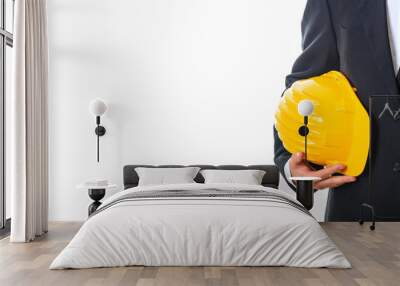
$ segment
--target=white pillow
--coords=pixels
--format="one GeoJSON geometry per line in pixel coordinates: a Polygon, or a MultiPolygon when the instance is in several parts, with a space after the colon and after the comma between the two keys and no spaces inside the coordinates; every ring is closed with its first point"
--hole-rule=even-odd
{"type": "Polygon", "coordinates": [[[221,170],[207,169],[200,172],[204,178],[206,183],[227,183],[240,184],[257,185],[261,185],[264,176],[266,172],[261,170],[221,170]]]}
{"type": "Polygon", "coordinates": [[[200,169],[199,167],[191,167],[169,168],[156,168],[136,167],[135,170],[139,177],[139,186],[152,185],[178,184],[194,183],[194,179],[197,175],[200,169]]]}

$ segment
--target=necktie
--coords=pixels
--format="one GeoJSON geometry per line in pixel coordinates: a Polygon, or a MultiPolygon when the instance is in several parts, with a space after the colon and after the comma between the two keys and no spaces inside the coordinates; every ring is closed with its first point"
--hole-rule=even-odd
{"type": "Polygon", "coordinates": [[[399,88],[400,88],[400,67],[399,69],[396,76],[396,80],[399,88]]]}

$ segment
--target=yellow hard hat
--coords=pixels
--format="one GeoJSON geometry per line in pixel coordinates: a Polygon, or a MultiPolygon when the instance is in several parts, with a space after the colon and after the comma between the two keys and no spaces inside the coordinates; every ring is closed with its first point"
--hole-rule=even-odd
{"type": "Polygon", "coordinates": [[[348,167],[341,173],[352,176],[359,176],[364,169],[367,160],[369,147],[369,116],[356,95],[354,90],[344,75],[336,71],[332,71],[319,76],[297,81],[284,93],[275,116],[275,126],[285,148],[291,153],[304,152],[304,137],[299,134],[299,129],[304,123],[304,117],[298,113],[298,103],[303,100],[310,100],[314,106],[314,110],[308,118],[307,155],[309,161],[319,165],[343,164],[348,167]]]}

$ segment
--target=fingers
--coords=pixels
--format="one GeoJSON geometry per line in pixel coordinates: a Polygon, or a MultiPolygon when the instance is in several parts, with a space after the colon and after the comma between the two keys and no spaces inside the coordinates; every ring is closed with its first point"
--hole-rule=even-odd
{"type": "Polygon", "coordinates": [[[295,176],[303,176],[318,177],[322,179],[314,183],[314,188],[316,189],[335,188],[344,184],[354,182],[357,178],[350,176],[333,176],[334,174],[345,170],[346,166],[342,164],[329,165],[322,169],[317,171],[312,170],[305,161],[305,157],[304,153],[299,152],[292,155],[290,159],[290,166],[291,174],[295,176]]]}
{"type": "Polygon", "coordinates": [[[315,182],[314,187],[316,189],[335,188],[347,183],[350,183],[356,181],[356,178],[351,176],[333,176],[328,178],[320,181],[315,182]]]}
{"type": "Polygon", "coordinates": [[[304,153],[298,152],[300,153],[297,153],[293,154],[290,160],[291,160],[294,165],[296,165],[304,163],[304,153]]]}
{"type": "Polygon", "coordinates": [[[322,178],[320,179],[325,179],[330,177],[334,174],[344,170],[346,168],[344,165],[340,164],[335,164],[337,165],[333,165],[327,166],[324,168],[320,170],[313,172],[314,173],[313,175],[322,178]]]}

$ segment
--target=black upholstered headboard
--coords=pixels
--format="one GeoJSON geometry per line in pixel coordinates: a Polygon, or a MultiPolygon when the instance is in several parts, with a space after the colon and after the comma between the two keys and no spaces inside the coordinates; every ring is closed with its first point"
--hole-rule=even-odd
{"type": "MultiPolygon", "coordinates": [[[[262,170],[266,171],[262,181],[262,185],[267,187],[278,188],[279,182],[279,173],[278,168],[274,165],[251,165],[247,166],[239,165],[221,165],[217,166],[211,165],[189,165],[199,167],[202,169],[210,169],[233,170],[240,170],[251,169],[262,170]]],[[[136,167],[163,168],[170,167],[186,167],[182,165],[162,165],[158,166],[150,165],[126,165],[123,169],[123,175],[124,189],[135,187],[138,186],[139,178],[135,170],[136,167]]],[[[196,176],[195,181],[198,183],[204,183],[204,179],[200,173],[196,176]]]]}

